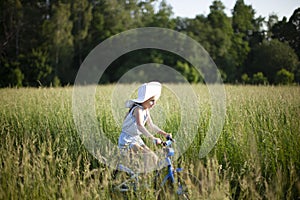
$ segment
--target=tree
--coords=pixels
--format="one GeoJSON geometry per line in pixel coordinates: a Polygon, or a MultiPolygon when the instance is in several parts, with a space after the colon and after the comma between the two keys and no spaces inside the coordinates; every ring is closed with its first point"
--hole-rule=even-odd
{"type": "Polygon", "coordinates": [[[49,85],[51,81],[51,78],[52,68],[49,64],[48,58],[49,58],[48,54],[47,52],[40,49],[33,49],[31,53],[20,57],[22,65],[20,67],[21,70],[24,74],[24,85],[29,86],[39,86],[40,84],[45,85],[49,85]]]}
{"type": "Polygon", "coordinates": [[[0,56],[0,61],[1,65],[0,70],[0,78],[1,76],[0,83],[0,87],[15,86],[19,87],[23,85],[24,74],[22,72],[19,67],[20,66],[20,62],[15,61],[13,62],[9,62],[3,57],[1,58],[0,56]]]}
{"type": "Polygon", "coordinates": [[[262,72],[258,72],[254,74],[252,78],[252,83],[258,85],[266,85],[268,82],[267,76],[266,78],[262,72]]]}
{"type": "Polygon", "coordinates": [[[249,84],[250,82],[250,76],[249,78],[248,74],[244,74],[246,73],[242,74],[241,79],[243,84],[249,84]]]}
{"type": "MultiPolygon", "coordinates": [[[[33,1],[8,0],[0,2],[1,13],[0,18],[0,72],[1,78],[0,87],[9,86],[18,86],[56,85],[73,83],[77,69],[89,51],[101,42],[114,35],[127,30],[138,27],[161,27],[173,29],[187,34],[201,44],[210,55],[219,68],[223,79],[234,84],[238,78],[240,81],[243,73],[251,76],[260,72],[269,79],[270,83],[275,83],[280,76],[288,75],[282,69],[292,73],[296,82],[300,80],[299,48],[300,8],[296,8],[290,19],[284,18],[281,22],[276,15],[270,15],[267,23],[268,29],[267,35],[262,25],[266,23],[264,17],[254,18],[255,10],[250,5],[245,5],[244,0],[237,0],[232,12],[232,18],[225,15],[223,3],[219,0],[214,0],[210,7],[210,12],[207,16],[199,15],[194,18],[173,18],[173,11],[167,0],[76,0],[72,1],[58,0],[37,0],[33,1]],[[155,3],[159,7],[154,7],[155,3]]],[[[154,49],[132,51],[114,61],[106,71],[106,81],[110,82],[117,81],[119,77],[129,69],[140,64],[155,62],[176,67],[180,70],[189,81],[196,82],[201,81],[201,77],[187,61],[174,54],[154,49]]],[[[242,81],[247,82],[247,76],[242,81]]]]}
{"type": "Polygon", "coordinates": [[[290,72],[285,69],[283,69],[279,70],[276,74],[275,81],[276,84],[291,84],[294,80],[294,74],[290,72]]]}
{"type": "Polygon", "coordinates": [[[206,50],[209,50],[210,48],[210,44],[208,40],[208,37],[211,31],[212,27],[208,24],[206,19],[205,16],[201,15],[197,15],[195,19],[177,19],[178,22],[180,22],[179,27],[177,24],[177,29],[178,27],[179,31],[184,32],[191,37],[201,44],[206,50]]]}
{"type": "Polygon", "coordinates": [[[239,33],[236,33],[232,36],[231,41],[232,43],[227,56],[225,60],[227,64],[226,71],[228,81],[232,83],[236,81],[242,72],[243,70],[244,65],[250,51],[250,47],[248,41],[244,40],[243,39],[243,34],[239,33]]]}
{"type": "Polygon", "coordinates": [[[43,33],[45,40],[43,48],[45,51],[49,52],[51,66],[53,66],[54,70],[54,75],[59,77],[63,80],[63,84],[72,83],[74,77],[74,73],[70,65],[70,61],[72,60],[73,52],[73,46],[72,23],[70,20],[71,11],[70,13],[70,4],[62,3],[58,2],[57,4],[52,4],[52,12],[51,10],[52,15],[48,19],[44,21],[43,28],[43,33]]]}
{"type": "Polygon", "coordinates": [[[249,36],[255,29],[255,27],[253,23],[255,18],[255,12],[252,7],[251,5],[246,5],[244,2],[244,0],[237,0],[232,12],[232,26],[235,33],[240,33],[245,37],[249,36]]]}
{"type": "Polygon", "coordinates": [[[290,18],[288,23],[291,28],[289,30],[289,38],[288,42],[290,45],[295,51],[299,58],[300,58],[300,7],[296,9],[293,14],[290,18]]]}
{"type": "Polygon", "coordinates": [[[153,5],[152,4],[157,0],[147,0],[145,1],[138,1],[137,5],[138,5],[139,10],[138,11],[138,15],[136,15],[137,23],[138,26],[141,27],[148,27],[152,25],[150,24],[153,24],[155,12],[153,5]]]}
{"type": "Polygon", "coordinates": [[[272,37],[272,31],[271,31],[275,24],[277,24],[279,20],[278,21],[278,16],[276,14],[273,14],[269,15],[269,17],[267,23],[267,39],[273,38],[272,37]]]}
{"type": "Polygon", "coordinates": [[[188,63],[179,61],[176,64],[176,69],[191,83],[196,83],[202,79],[196,69],[190,66],[188,63]]]}
{"type": "Polygon", "coordinates": [[[16,59],[20,53],[19,49],[20,41],[20,32],[21,28],[23,25],[23,6],[21,1],[19,0],[9,0],[5,1],[0,1],[1,14],[0,19],[1,24],[0,29],[1,32],[0,37],[0,55],[10,54],[10,58],[16,59]]]}
{"type": "Polygon", "coordinates": [[[99,1],[101,2],[96,2],[92,3],[92,12],[91,10],[92,16],[87,37],[85,40],[85,42],[86,48],[91,50],[92,49],[102,41],[104,40],[104,24],[105,22],[103,12],[102,14],[101,10],[104,4],[103,1],[99,1]]]}
{"type": "Polygon", "coordinates": [[[172,20],[171,18],[173,14],[172,8],[170,5],[169,6],[165,0],[162,0],[160,3],[158,12],[153,16],[153,24],[150,24],[150,26],[153,26],[167,28],[174,29],[175,27],[175,20],[172,20]]]}
{"type": "Polygon", "coordinates": [[[103,0],[103,2],[101,5],[101,10],[98,11],[102,13],[102,14],[104,18],[103,30],[104,30],[102,34],[103,39],[105,39],[109,37],[119,33],[123,31],[128,30],[134,26],[132,26],[133,22],[133,19],[131,15],[131,11],[130,10],[126,10],[126,4],[131,2],[130,1],[118,0],[103,0]]]}
{"type": "Polygon", "coordinates": [[[207,21],[208,25],[206,33],[208,38],[206,38],[209,43],[209,47],[207,50],[217,65],[222,70],[226,73],[231,72],[232,65],[231,58],[229,54],[229,51],[232,45],[231,39],[233,35],[233,31],[230,19],[226,15],[224,11],[225,8],[221,1],[215,0],[210,7],[210,12],[207,17],[207,21]]]}
{"type": "Polygon", "coordinates": [[[272,38],[278,39],[279,41],[286,42],[293,48],[295,52],[298,56],[300,59],[300,7],[296,9],[295,10],[289,20],[288,22],[285,16],[281,21],[280,21],[273,26],[271,30],[272,34],[272,38]]]}
{"type": "Polygon", "coordinates": [[[4,34],[0,36],[1,44],[1,66],[5,69],[0,71],[6,73],[5,76],[8,77],[6,81],[2,81],[3,86],[13,85],[19,86],[23,85],[26,79],[30,79],[24,71],[25,65],[28,66],[29,60],[32,55],[32,50],[42,45],[43,37],[41,30],[42,25],[43,21],[46,17],[45,10],[45,6],[42,2],[36,1],[13,1],[9,0],[7,1],[1,1],[0,6],[3,13],[1,16],[1,32],[3,31],[4,34]]]}
{"type": "Polygon", "coordinates": [[[255,22],[255,12],[251,6],[245,4],[243,0],[237,0],[232,12],[232,26],[234,34],[232,36],[231,40],[232,44],[227,57],[227,61],[228,65],[226,72],[228,76],[228,81],[234,82],[240,77],[243,70],[243,66],[245,65],[245,62],[250,51],[250,46],[249,41],[254,31],[256,30],[254,22],[255,22]]]}
{"type": "Polygon", "coordinates": [[[297,68],[299,62],[297,56],[291,47],[286,43],[281,42],[277,40],[272,40],[270,41],[264,41],[261,45],[257,45],[253,50],[251,55],[253,59],[252,63],[250,65],[250,69],[249,69],[252,73],[259,72],[263,72],[267,77],[270,83],[274,83],[275,79],[276,72],[281,69],[285,69],[293,73],[297,68]]]}
{"type": "Polygon", "coordinates": [[[92,7],[88,1],[86,0],[73,0],[71,4],[71,20],[73,24],[72,29],[73,40],[74,48],[74,64],[75,68],[79,68],[79,67],[83,61],[84,57],[87,53],[88,50],[84,50],[84,41],[87,37],[90,24],[92,17],[92,7]]]}
{"type": "Polygon", "coordinates": [[[269,27],[270,29],[271,34],[273,39],[278,39],[278,40],[283,42],[288,40],[288,39],[285,33],[289,30],[285,30],[288,28],[287,25],[287,19],[286,17],[282,17],[284,18],[280,21],[279,21],[276,23],[271,27],[269,27]]]}
{"type": "Polygon", "coordinates": [[[20,87],[23,86],[22,81],[23,83],[24,75],[20,69],[19,68],[15,68],[9,76],[9,82],[11,85],[12,86],[20,87]]]}

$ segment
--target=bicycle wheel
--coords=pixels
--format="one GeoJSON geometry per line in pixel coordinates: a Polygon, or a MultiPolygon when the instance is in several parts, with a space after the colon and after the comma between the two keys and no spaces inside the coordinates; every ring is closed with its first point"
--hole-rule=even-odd
{"type": "Polygon", "coordinates": [[[119,171],[115,172],[114,173],[112,179],[110,183],[110,195],[111,199],[131,199],[136,195],[135,191],[136,192],[138,182],[137,179],[134,178],[134,179],[130,177],[130,175],[125,172],[119,171]]]}
{"type": "MultiPolygon", "coordinates": [[[[195,176],[187,172],[177,172],[175,173],[174,174],[175,180],[173,181],[176,181],[172,184],[170,180],[169,180],[162,186],[157,190],[157,198],[158,200],[169,199],[179,199],[179,200],[183,199],[187,199],[192,200],[201,198],[201,183],[199,179],[195,176]]],[[[161,181],[164,179],[160,178],[157,180],[161,181]]]]}

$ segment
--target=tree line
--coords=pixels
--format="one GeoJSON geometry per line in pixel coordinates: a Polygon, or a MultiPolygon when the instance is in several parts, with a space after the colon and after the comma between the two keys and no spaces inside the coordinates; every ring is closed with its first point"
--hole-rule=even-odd
{"type": "MultiPolygon", "coordinates": [[[[296,8],[291,16],[280,19],[275,13],[267,17],[255,17],[255,9],[250,5],[246,5],[243,0],[237,0],[230,17],[225,14],[224,4],[218,0],[213,1],[208,15],[198,15],[194,18],[175,17],[171,6],[164,0],[40,0],[1,0],[0,5],[2,12],[0,18],[0,33],[0,87],[15,86],[53,86],[73,84],[80,65],[91,50],[106,39],[114,35],[133,28],[144,27],[161,27],[171,29],[186,34],[201,44],[213,59],[221,72],[223,81],[227,83],[262,84],[287,84],[300,82],[300,8],[296,8]]],[[[127,53],[114,61],[107,69],[99,82],[104,83],[116,82],[126,71],[136,66],[147,63],[159,63],[173,67],[180,72],[191,82],[200,82],[204,79],[191,64],[177,55],[155,49],[144,49],[127,53]]]]}

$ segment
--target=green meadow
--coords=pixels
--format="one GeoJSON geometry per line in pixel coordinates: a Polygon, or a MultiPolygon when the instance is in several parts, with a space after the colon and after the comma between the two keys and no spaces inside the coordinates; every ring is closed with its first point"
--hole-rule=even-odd
{"type": "MultiPolygon", "coordinates": [[[[190,122],[197,125],[197,129],[193,129],[195,136],[191,145],[180,157],[175,163],[183,167],[198,177],[202,185],[202,194],[198,199],[300,199],[300,86],[238,86],[226,85],[226,112],[224,126],[218,141],[210,153],[203,158],[199,158],[199,150],[209,125],[210,117],[210,105],[209,94],[205,85],[192,85],[199,101],[192,106],[198,106],[201,115],[198,122],[190,122]]],[[[75,127],[72,110],[72,86],[63,88],[26,88],[14,89],[10,88],[0,89],[0,199],[114,199],[113,183],[112,176],[113,169],[100,162],[86,150],[75,127]]],[[[117,142],[120,130],[118,123],[115,119],[110,99],[115,85],[97,86],[95,107],[100,129],[104,131],[113,143],[117,142]]],[[[164,89],[161,97],[153,111],[153,120],[166,131],[171,132],[176,139],[177,130],[180,123],[180,106],[171,90],[164,89]],[[155,112],[160,109],[164,112],[155,112]]],[[[155,199],[153,188],[148,188],[141,199],[155,199]]],[[[135,195],[128,194],[127,199],[136,199],[135,195]]]]}

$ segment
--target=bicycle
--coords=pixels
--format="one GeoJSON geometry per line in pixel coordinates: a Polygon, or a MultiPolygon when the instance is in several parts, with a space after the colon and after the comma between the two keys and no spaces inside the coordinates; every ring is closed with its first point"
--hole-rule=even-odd
{"type": "MultiPolygon", "coordinates": [[[[174,156],[175,152],[174,148],[172,148],[172,144],[175,142],[172,138],[168,137],[166,141],[162,143],[164,147],[165,158],[163,161],[167,163],[167,168],[162,169],[160,170],[156,170],[153,180],[151,182],[153,183],[153,187],[151,189],[151,185],[140,183],[140,178],[139,174],[128,168],[123,165],[118,165],[115,175],[120,171],[126,172],[127,175],[123,176],[124,180],[120,180],[120,183],[116,183],[113,188],[115,193],[120,192],[126,199],[126,194],[130,193],[134,195],[135,198],[140,199],[144,196],[143,192],[153,189],[155,199],[198,199],[201,195],[201,183],[197,177],[188,172],[185,172],[183,168],[173,168],[172,157],[174,156]],[[168,174],[164,175],[164,170],[167,169],[167,173],[168,174]],[[140,195],[139,191],[142,193],[140,195]]],[[[117,179],[116,175],[114,179],[117,179]]]]}

